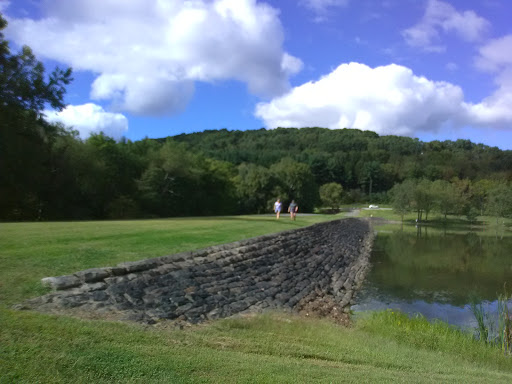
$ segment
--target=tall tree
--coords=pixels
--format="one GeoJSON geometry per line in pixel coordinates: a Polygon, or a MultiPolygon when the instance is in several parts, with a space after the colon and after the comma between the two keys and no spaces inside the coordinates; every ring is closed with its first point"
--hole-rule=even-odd
{"type": "Polygon", "coordinates": [[[462,201],[458,191],[455,185],[451,183],[444,180],[437,180],[433,182],[432,187],[433,195],[440,213],[444,216],[444,220],[446,221],[447,215],[450,213],[459,213],[460,208],[462,204],[462,201]]]}
{"type": "Polygon", "coordinates": [[[267,168],[254,164],[241,163],[238,167],[238,174],[236,178],[236,185],[239,202],[239,208],[242,213],[261,213],[269,210],[270,208],[271,201],[276,198],[286,198],[283,196],[272,196],[272,187],[273,189],[271,174],[267,168]]]}
{"type": "Polygon", "coordinates": [[[143,172],[138,184],[142,203],[146,210],[155,215],[162,216],[169,216],[226,214],[233,213],[236,206],[234,180],[235,172],[232,165],[218,160],[207,159],[200,155],[192,153],[185,144],[168,140],[162,147],[150,154],[151,160],[147,169],[143,172]]]}
{"type": "Polygon", "coordinates": [[[281,161],[271,166],[270,170],[276,181],[276,184],[280,186],[288,198],[296,200],[301,208],[302,211],[312,211],[318,200],[318,188],[315,182],[314,177],[310,169],[306,164],[297,162],[289,158],[283,158],[281,161]]]}
{"type": "Polygon", "coordinates": [[[425,220],[428,220],[428,215],[433,208],[435,204],[435,200],[432,189],[432,182],[426,179],[422,179],[422,180],[416,183],[413,195],[413,204],[417,212],[417,221],[423,221],[423,214],[425,214],[425,220]]]}
{"type": "Polygon", "coordinates": [[[329,207],[333,210],[338,209],[341,203],[343,188],[340,184],[332,182],[332,183],[323,184],[319,190],[320,198],[322,202],[325,206],[329,207]]]}
{"type": "Polygon", "coordinates": [[[494,187],[489,190],[488,195],[488,200],[486,209],[488,213],[496,217],[496,224],[498,224],[498,219],[503,218],[511,214],[512,214],[512,187],[503,182],[497,182],[494,187]]]}
{"type": "Polygon", "coordinates": [[[416,186],[413,180],[406,180],[400,184],[396,184],[390,191],[391,202],[393,210],[397,213],[400,214],[402,222],[405,214],[409,212],[414,197],[414,193],[416,186]]]}
{"type": "Polygon", "coordinates": [[[484,215],[488,198],[488,194],[489,190],[493,188],[494,184],[491,180],[486,179],[482,179],[473,183],[471,187],[472,192],[471,194],[472,198],[471,203],[479,212],[480,215],[484,215]]]}
{"type": "Polygon", "coordinates": [[[369,202],[372,202],[372,193],[374,189],[374,185],[379,179],[381,172],[381,164],[377,161],[373,160],[368,162],[364,162],[360,168],[360,184],[364,187],[366,184],[368,187],[367,189],[368,193],[369,202]]]}
{"type": "Polygon", "coordinates": [[[49,181],[50,175],[50,152],[52,143],[61,132],[58,126],[49,124],[44,120],[43,111],[47,104],[58,111],[65,106],[63,99],[65,87],[71,80],[71,69],[62,70],[57,67],[48,77],[42,63],[36,59],[30,48],[25,45],[19,54],[11,53],[8,42],[4,38],[2,31],[6,28],[7,22],[0,13],[0,196],[0,217],[14,219],[27,219],[42,218],[44,207],[49,203],[43,200],[42,191],[49,181]]]}

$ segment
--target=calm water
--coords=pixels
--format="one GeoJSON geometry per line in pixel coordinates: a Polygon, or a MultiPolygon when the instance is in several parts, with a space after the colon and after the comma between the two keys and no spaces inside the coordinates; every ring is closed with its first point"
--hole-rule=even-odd
{"type": "Polygon", "coordinates": [[[473,327],[477,324],[469,306],[473,297],[483,304],[486,311],[496,312],[498,294],[504,293],[504,286],[506,282],[507,291],[512,293],[512,237],[493,232],[481,233],[470,232],[464,233],[452,233],[433,228],[387,227],[376,227],[377,235],[371,259],[372,267],[362,288],[356,298],[358,304],[352,307],[353,311],[376,310],[390,308],[397,309],[410,314],[420,313],[430,319],[436,318],[461,327],[473,327]]]}

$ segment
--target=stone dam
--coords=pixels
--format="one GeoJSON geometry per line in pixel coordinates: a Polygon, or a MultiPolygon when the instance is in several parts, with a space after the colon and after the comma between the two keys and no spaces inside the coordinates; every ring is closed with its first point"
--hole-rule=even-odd
{"type": "Polygon", "coordinates": [[[313,311],[321,307],[324,314],[347,311],[352,303],[354,294],[364,279],[369,266],[369,258],[373,240],[373,233],[370,222],[364,219],[349,218],[316,224],[311,226],[198,250],[138,261],[121,263],[114,267],[94,268],[77,272],[71,275],[43,278],[42,282],[54,290],[49,294],[28,300],[16,306],[17,309],[29,309],[45,312],[132,321],[153,324],[162,320],[176,320],[194,323],[246,313],[270,310],[313,311]]]}

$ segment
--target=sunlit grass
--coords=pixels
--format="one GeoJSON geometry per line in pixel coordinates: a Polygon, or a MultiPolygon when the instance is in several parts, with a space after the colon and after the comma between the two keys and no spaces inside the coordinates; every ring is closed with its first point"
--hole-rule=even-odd
{"type": "Polygon", "coordinates": [[[506,382],[512,380],[512,364],[498,352],[476,343],[453,330],[436,327],[430,330],[428,324],[404,317],[391,318],[386,315],[375,315],[369,320],[351,328],[343,328],[326,321],[279,314],[227,319],[182,330],[161,326],[145,329],[137,325],[84,320],[12,311],[0,309],[0,354],[3,363],[0,367],[0,381],[11,382],[103,383],[112,382],[209,382],[216,383],[255,382],[259,383],[288,382],[292,383],[333,382],[478,382],[506,382]]]}

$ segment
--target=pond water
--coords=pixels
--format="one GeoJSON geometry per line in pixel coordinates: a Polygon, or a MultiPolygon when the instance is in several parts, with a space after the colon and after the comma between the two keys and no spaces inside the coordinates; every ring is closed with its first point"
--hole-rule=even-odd
{"type": "Polygon", "coordinates": [[[409,314],[419,313],[429,319],[438,319],[462,327],[476,327],[477,323],[471,310],[470,303],[474,300],[481,303],[487,313],[496,313],[498,296],[506,291],[512,293],[512,238],[503,233],[489,232],[452,232],[445,230],[426,227],[387,226],[375,227],[377,234],[371,258],[372,267],[368,274],[365,282],[356,297],[357,304],[351,308],[356,312],[368,310],[397,309],[409,314]]]}

